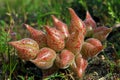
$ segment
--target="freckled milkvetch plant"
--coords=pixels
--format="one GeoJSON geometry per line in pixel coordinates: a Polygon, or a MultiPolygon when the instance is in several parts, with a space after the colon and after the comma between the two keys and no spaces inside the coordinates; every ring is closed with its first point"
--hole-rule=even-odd
{"type": "Polygon", "coordinates": [[[75,11],[71,8],[69,8],[69,10],[71,18],[70,27],[68,27],[68,25],[64,23],[53,15],[51,16],[53,20],[53,23],[54,27],[50,27],[49,25],[44,26],[46,31],[45,32],[43,31],[34,29],[34,28],[27,24],[24,24],[24,25],[30,33],[31,34],[31,38],[25,38],[21,40],[17,41],[9,42],[9,44],[13,46],[17,49],[18,53],[17,53],[20,58],[25,61],[30,61],[36,65],[38,67],[42,69],[48,69],[55,65],[58,67],[56,68],[65,69],[69,67],[75,72],[77,76],[81,78],[88,64],[87,61],[87,59],[92,57],[98,54],[103,48],[101,41],[104,41],[107,36],[111,31],[111,29],[103,26],[102,27],[98,27],[97,28],[96,23],[92,18],[88,11],[87,11],[86,15],[86,19],[83,21],[76,15],[75,11]],[[90,37],[86,39],[85,39],[86,37],[90,37]]]}

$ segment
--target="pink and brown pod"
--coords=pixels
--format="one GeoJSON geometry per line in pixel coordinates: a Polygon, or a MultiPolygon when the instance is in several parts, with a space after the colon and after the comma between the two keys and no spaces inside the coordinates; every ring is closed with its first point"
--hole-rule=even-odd
{"type": "Polygon", "coordinates": [[[112,30],[112,28],[108,28],[103,26],[99,26],[101,27],[97,27],[97,28],[93,30],[94,35],[93,33],[93,37],[101,41],[107,40],[106,39],[107,37],[112,30]]]}
{"type": "Polygon", "coordinates": [[[29,38],[24,38],[24,39],[17,41],[9,42],[9,44],[13,46],[17,49],[18,53],[17,53],[20,58],[26,61],[28,61],[35,58],[39,51],[39,46],[36,41],[33,40],[29,38]]]}
{"type": "Polygon", "coordinates": [[[99,53],[103,48],[102,44],[98,39],[92,38],[87,39],[85,42],[84,42],[82,46],[81,53],[83,57],[83,58],[87,59],[93,57],[99,53]]]}
{"type": "Polygon", "coordinates": [[[64,49],[65,45],[64,38],[63,34],[58,30],[56,28],[52,28],[48,26],[45,26],[46,33],[47,41],[47,45],[52,49],[56,51],[62,51],[60,50],[64,49]]]}
{"type": "Polygon", "coordinates": [[[86,59],[85,61],[84,57],[83,59],[81,54],[80,54],[78,54],[75,58],[74,63],[72,63],[71,67],[74,72],[76,73],[77,77],[81,78],[82,77],[84,72],[85,72],[85,68],[86,70],[88,63],[86,59]]]}
{"type": "Polygon", "coordinates": [[[93,19],[88,11],[86,13],[86,17],[84,21],[84,22],[86,26],[86,37],[91,37],[93,34],[93,30],[97,27],[96,23],[93,19]]]}
{"type": "Polygon", "coordinates": [[[84,35],[86,34],[86,27],[83,21],[80,19],[72,8],[69,8],[69,10],[71,17],[70,27],[69,31],[71,35],[74,31],[75,32],[76,29],[84,35]]]}
{"type": "Polygon", "coordinates": [[[93,19],[88,11],[86,13],[86,19],[84,21],[85,24],[88,29],[87,30],[91,29],[90,28],[90,27],[94,29],[97,27],[96,23],[93,19]]]}
{"type": "Polygon", "coordinates": [[[52,16],[52,20],[53,18],[54,25],[56,28],[57,29],[62,32],[62,33],[65,37],[66,38],[70,36],[67,25],[58,19],[53,15],[52,16]]]}
{"type": "Polygon", "coordinates": [[[36,58],[32,60],[29,60],[36,65],[38,67],[42,69],[47,69],[53,66],[54,61],[56,58],[56,52],[53,50],[49,48],[45,47],[41,49],[40,50],[36,58]]]}
{"type": "Polygon", "coordinates": [[[36,41],[39,45],[40,48],[42,48],[46,46],[47,45],[47,41],[45,33],[43,31],[34,29],[34,28],[27,24],[24,24],[24,25],[30,33],[31,34],[31,38],[36,41]]]}
{"type": "Polygon", "coordinates": [[[58,67],[62,69],[68,68],[73,62],[74,61],[74,57],[75,57],[73,53],[70,51],[66,49],[64,49],[64,51],[63,49],[61,53],[57,55],[56,60],[55,62],[58,67]]]}
{"type": "Polygon", "coordinates": [[[70,36],[66,41],[66,48],[76,55],[77,54],[79,54],[83,43],[84,41],[84,35],[83,34],[78,31],[80,30],[76,30],[75,32],[70,35],[70,36]]]}

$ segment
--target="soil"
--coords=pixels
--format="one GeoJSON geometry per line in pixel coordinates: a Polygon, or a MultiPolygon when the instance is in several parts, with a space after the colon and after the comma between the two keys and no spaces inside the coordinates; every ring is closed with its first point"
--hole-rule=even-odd
{"type": "Polygon", "coordinates": [[[103,54],[102,56],[101,54],[102,57],[95,57],[91,60],[90,61],[85,73],[84,78],[83,76],[83,80],[120,80],[120,62],[119,65],[113,61],[109,61],[109,60],[104,58],[103,60],[103,54]]]}

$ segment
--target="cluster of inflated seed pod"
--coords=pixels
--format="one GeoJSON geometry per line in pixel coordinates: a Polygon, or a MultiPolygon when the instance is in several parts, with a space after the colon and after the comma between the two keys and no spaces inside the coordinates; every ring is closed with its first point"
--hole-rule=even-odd
{"type": "Polygon", "coordinates": [[[64,23],[58,19],[53,15],[52,14],[53,23],[54,27],[49,27],[48,25],[44,26],[46,31],[44,32],[40,30],[37,30],[30,26],[26,24],[24,24],[28,30],[31,34],[31,38],[25,38],[21,40],[17,41],[9,42],[9,44],[15,47],[18,51],[18,56],[22,59],[26,61],[30,61],[36,65],[38,67],[42,69],[46,69],[51,68],[54,64],[57,65],[58,68],[65,69],[69,67],[71,67],[74,72],[79,76],[77,77],[82,77],[82,75],[86,68],[88,64],[87,63],[87,59],[94,56],[102,50],[103,48],[101,41],[103,41],[111,31],[111,29],[106,27],[98,27],[96,26],[96,22],[93,20],[88,11],[87,11],[86,15],[86,19],[83,21],[76,15],[75,11],[71,8],[69,8],[69,11],[71,16],[71,20],[69,28],[65,23],[64,23]],[[86,36],[91,38],[89,38],[85,40],[85,38],[86,36]]]}

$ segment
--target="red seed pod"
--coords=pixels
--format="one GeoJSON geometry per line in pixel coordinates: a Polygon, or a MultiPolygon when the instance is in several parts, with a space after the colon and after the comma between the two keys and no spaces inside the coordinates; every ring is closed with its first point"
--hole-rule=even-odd
{"type": "Polygon", "coordinates": [[[75,54],[75,55],[79,53],[81,49],[82,45],[84,41],[84,35],[77,30],[73,33],[72,33],[66,42],[66,48],[75,54]]]}
{"type": "Polygon", "coordinates": [[[47,69],[51,67],[52,67],[53,64],[56,57],[56,52],[53,50],[49,48],[45,47],[41,49],[40,50],[37,56],[34,60],[31,60],[32,64],[33,63],[38,67],[42,69],[47,69]]]}
{"type": "Polygon", "coordinates": [[[71,66],[73,70],[77,75],[77,76],[81,78],[83,74],[84,73],[86,68],[87,68],[88,63],[87,60],[86,60],[83,58],[82,58],[81,54],[78,54],[75,58],[75,60],[73,64],[71,66]]]}
{"type": "Polygon", "coordinates": [[[45,47],[47,43],[46,36],[44,32],[40,30],[37,30],[26,24],[24,24],[27,29],[31,34],[32,39],[33,39],[38,43],[40,48],[45,47]]]}
{"type": "Polygon", "coordinates": [[[102,43],[97,39],[93,38],[89,38],[85,41],[97,47],[98,46],[100,46],[102,49],[102,43]]]}
{"type": "Polygon", "coordinates": [[[100,41],[104,41],[112,30],[112,28],[102,27],[104,26],[100,27],[96,27],[98,28],[94,29],[94,32],[93,37],[100,40],[100,41]]]}
{"type": "Polygon", "coordinates": [[[65,46],[64,39],[62,33],[58,30],[54,28],[50,28],[49,26],[45,26],[45,27],[47,34],[47,44],[50,48],[56,50],[54,51],[58,51],[62,50],[65,46]]]}
{"type": "Polygon", "coordinates": [[[102,44],[98,39],[90,38],[85,41],[87,42],[84,42],[84,44],[82,46],[81,52],[84,58],[89,59],[87,58],[92,57],[99,53],[103,48],[102,44]]]}
{"type": "Polygon", "coordinates": [[[35,58],[38,53],[39,49],[39,46],[36,41],[33,40],[28,38],[24,38],[24,39],[17,41],[9,42],[9,44],[15,47],[18,51],[18,56],[22,59],[27,61],[35,58]]]}
{"type": "Polygon", "coordinates": [[[96,28],[96,23],[93,19],[88,11],[86,13],[86,18],[84,22],[85,23],[87,28],[92,27],[93,29],[96,28]]]}
{"type": "Polygon", "coordinates": [[[86,34],[86,30],[84,22],[80,19],[72,8],[69,8],[69,10],[71,17],[70,29],[70,33],[74,32],[76,29],[80,31],[79,32],[83,33],[85,35],[86,34]]]}
{"type": "Polygon", "coordinates": [[[64,51],[63,49],[61,53],[57,55],[56,60],[56,65],[60,68],[64,69],[69,67],[70,64],[72,64],[75,56],[74,55],[72,52],[66,49],[64,49],[64,51]]]}
{"type": "Polygon", "coordinates": [[[87,59],[94,56],[95,54],[96,56],[96,50],[95,46],[94,46],[87,42],[84,42],[82,46],[81,53],[84,59],[87,59]]]}
{"type": "Polygon", "coordinates": [[[54,26],[59,30],[62,32],[65,37],[65,38],[69,37],[69,34],[67,25],[58,19],[53,15],[52,14],[52,18],[54,22],[54,26]]]}

